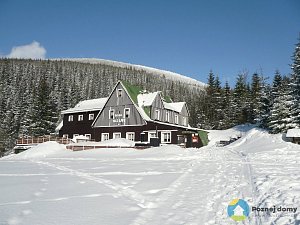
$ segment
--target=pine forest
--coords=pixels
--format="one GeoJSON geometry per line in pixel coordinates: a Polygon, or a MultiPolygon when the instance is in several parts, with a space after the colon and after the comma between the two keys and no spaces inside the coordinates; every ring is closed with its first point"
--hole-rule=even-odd
{"type": "Polygon", "coordinates": [[[65,60],[47,60],[13,59],[4,58],[0,59],[0,140],[4,150],[11,149],[19,136],[31,136],[46,135],[55,132],[55,128],[61,119],[60,112],[65,109],[75,106],[79,101],[89,99],[107,97],[118,80],[124,80],[139,86],[148,91],[162,91],[164,96],[168,96],[175,101],[186,101],[190,112],[189,125],[205,129],[226,129],[239,124],[252,123],[269,130],[270,133],[283,133],[288,129],[300,126],[300,42],[299,42],[292,57],[291,74],[282,75],[277,69],[272,75],[259,73],[250,74],[246,72],[237,74],[235,85],[231,87],[228,82],[221,84],[219,76],[210,71],[207,80],[207,86],[187,83],[181,80],[172,80],[164,76],[159,76],[154,73],[129,66],[125,68],[106,64],[94,64],[65,60]],[[273,80],[267,77],[274,77],[273,80]]]}

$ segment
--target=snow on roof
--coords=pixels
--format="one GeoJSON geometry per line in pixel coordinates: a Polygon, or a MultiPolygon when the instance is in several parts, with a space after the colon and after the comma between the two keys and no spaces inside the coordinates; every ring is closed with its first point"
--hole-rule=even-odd
{"type": "Polygon", "coordinates": [[[155,120],[151,120],[152,122],[160,124],[167,125],[175,127],[183,128],[196,131],[207,131],[199,128],[192,127],[188,124],[187,126],[176,124],[169,123],[156,120],[154,121],[155,120]]]}
{"type": "Polygon", "coordinates": [[[183,107],[185,104],[185,102],[176,102],[170,103],[164,102],[164,107],[167,109],[175,111],[179,113],[181,112],[183,107]]]}
{"type": "Polygon", "coordinates": [[[57,131],[61,130],[61,129],[63,126],[63,119],[57,126],[55,129],[55,131],[57,131]]]}
{"type": "Polygon", "coordinates": [[[141,107],[138,106],[136,107],[138,111],[144,120],[149,121],[151,121],[151,118],[146,114],[145,110],[141,107]]]}
{"type": "Polygon", "coordinates": [[[92,99],[79,102],[74,108],[72,108],[62,111],[62,114],[72,113],[81,112],[87,111],[100,110],[104,107],[104,105],[106,102],[108,98],[99,98],[97,99],[92,99]]]}
{"type": "Polygon", "coordinates": [[[293,129],[288,129],[287,132],[286,136],[287,138],[296,137],[300,137],[300,129],[299,128],[295,128],[293,129]]]}
{"type": "Polygon", "coordinates": [[[140,107],[145,106],[151,106],[155,98],[159,92],[154,92],[150,93],[140,94],[137,96],[138,103],[139,108],[140,107]]]}

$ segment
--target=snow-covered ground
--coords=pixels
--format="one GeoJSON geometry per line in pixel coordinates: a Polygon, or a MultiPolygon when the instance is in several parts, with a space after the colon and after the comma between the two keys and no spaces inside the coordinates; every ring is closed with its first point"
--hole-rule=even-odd
{"type": "MultiPolygon", "coordinates": [[[[280,135],[271,135],[257,128],[245,126],[240,126],[226,131],[211,131],[210,135],[211,141],[209,146],[198,149],[182,149],[176,146],[166,146],[144,150],[124,149],[99,149],[75,152],[68,151],[61,145],[52,142],[46,143],[14,156],[7,157],[0,160],[0,224],[31,224],[46,225],[55,224],[66,225],[101,224],[106,225],[115,224],[119,225],[158,224],[170,225],[183,224],[196,225],[213,224],[237,224],[227,216],[227,205],[233,198],[241,198],[247,201],[252,206],[264,207],[269,206],[300,207],[300,146],[282,141],[280,135]],[[243,136],[239,140],[225,147],[217,147],[213,144],[218,140],[238,134],[243,136]]],[[[300,215],[299,210],[295,214],[280,213],[272,216],[250,214],[247,220],[239,224],[300,224],[300,215]]]]}

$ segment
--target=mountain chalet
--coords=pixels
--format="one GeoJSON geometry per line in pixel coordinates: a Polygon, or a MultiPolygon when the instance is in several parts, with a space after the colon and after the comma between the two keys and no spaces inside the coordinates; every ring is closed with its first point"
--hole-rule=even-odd
{"type": "Polygon", "coordinates": [[[62,111],[63,120],[57,128],[60,137],[71,138],[81,135],[85,136],[96,141],[104,141],[109,139],[124,138],[134,141],[138,147],[144,145],[157,146],[160,144],[176,144],[187,147],[201,147],[207,143],[207,133],[200,129],[190,127],[188,123],[189,113],[187,106],[185,102],[172,102],[167,98],[163,98],[161,92],[156,92],[148,93],[140,88],[124,81],[119,81],[115,86],[110,94],[107,98],[92,99],[79,102],[75,107],[62,111]]]}

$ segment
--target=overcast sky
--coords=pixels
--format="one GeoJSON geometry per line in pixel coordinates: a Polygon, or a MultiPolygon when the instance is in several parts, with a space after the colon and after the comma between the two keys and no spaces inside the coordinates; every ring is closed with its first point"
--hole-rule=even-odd
{"type": "Polygon", "coordinates": [[[247,70],[250,74],[261,71],[267,76],[272,77],[276,69],[280,70],[282,74],[290,73],[291,56],[294,50],[294,46],[298,41],[300,30],[300,0],[253,0],[249,1],[233,0],[200,0],[196,1],[181,0],[153,0],[149,1],[135,0],[80,1],[56,0],[49,1],[37,0],[18,1],[14,0],[0,0],[0,55],[9,57],[52,58],[77,57],[90,57],[107,59],[149,66],[168,70],[190,76],[199,80],[206,82],[208,73],[210,69],[220,76],[224,84],[225,79],[232,83],[239,72],[247,70]]]}

